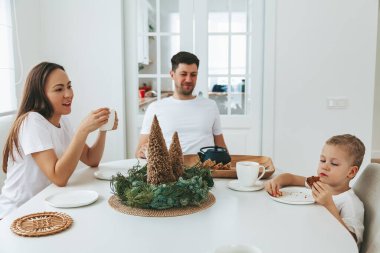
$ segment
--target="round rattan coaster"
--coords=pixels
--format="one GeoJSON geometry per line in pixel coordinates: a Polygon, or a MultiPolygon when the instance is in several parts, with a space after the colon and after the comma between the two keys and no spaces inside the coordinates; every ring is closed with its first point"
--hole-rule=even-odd
{"type": "Polygon", "coordinates": [[[70,227],[73,222],[72,218],[68,215],[63,213],[55,212],[44,212],[40,213],[36,213],[24,216],[14,220],[11,226],[11,230],[18,235],[22,236],[31,237],[35,237],[51,235],[62,231],[70,227]]]}
{"type": "Polygon", "coordinates": [[[213,194],[209,193],[208,199],[199,206],[190,206],[182,208],[173,208],[161,210],[136,208],[127,206],[121,203],[116,195],[112,195],[108,201],[109,205],[118,211],[123,213],[137,216],[152,217],[170,217],[186,215],[194,213],[201,211],[210,207],[214,204],[216,200],[213,194]]]}

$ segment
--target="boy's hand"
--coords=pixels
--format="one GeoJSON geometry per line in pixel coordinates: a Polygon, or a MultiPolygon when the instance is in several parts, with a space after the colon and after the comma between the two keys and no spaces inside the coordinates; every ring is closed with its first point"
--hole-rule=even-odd
{"type": "Polygon", "coordinates": [[[282,196],[282,192],[280,190],[281,187],[280,182],[281,181],[280,179],[281,175],[267,181],[265,184],[265,189],[271,196],[276,197],[282,196]]]}
{"type": "Polygon", "coordinates": [[[325,184],[319,181],[317,182],[315,182],[312,187],[312,194],[316,202],[326,207],[330,206],[331,204],[335,205],[332,198],[332,195],[329,189],[328,185],[325,184]]]}

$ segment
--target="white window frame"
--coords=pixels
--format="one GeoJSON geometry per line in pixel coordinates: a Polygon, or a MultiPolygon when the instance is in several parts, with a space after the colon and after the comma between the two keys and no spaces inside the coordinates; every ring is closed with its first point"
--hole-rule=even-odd
{"type": "MultiPolygon", "coordinates": [[[[228,0],[228,25],[228,31],[224,32],[207,32],[207,44],[210,36],[228,36],[228,72],[224,74],[208,74],[206,79],[208,85],[208,78],[213,77],[223,77],[227,78],[228,87],[227,94],[228,101],[227,114],[220,115],[223,117],[229,116],[240,117],[248,116],[261,111],[261,102],[255,105],[260,107],[256,112],[251,111],[252,107],[251,102],[253,99],[252,94],[259,94],[257,93],[253,93],[252,89],[257,89],[246,82],[245,99],[245,111],[243,115],[231,114],[231,100],[232,96],[231,87],[231,79],[235,77],[244,77],[245,81],[251,80],[251,82],[261,85],[262,81],[260,77],[262,73],[262,41],[255,39],[254,34],[262,33],[262,8],[263,4],[258,1],[252,1],[252,6],[247,6],[247,14],[249,19],[247,25],[247,32],[233,32],[231,29],[231,17],[233,0],[228,0]],[[232,59],[231,55],[232,47],[232,37],[237,35],[242,35],[246,36],[246,51],[248,53],[246,60],[246,69],[245,74],[231,74],[232,59]],[[255,43],[251,43],[254,38],[255,43]],[[253,12],[249,13],[252,8],[253,12]],[[256,71],[253,73],[252,69],[256,71]],[[252,56],[256,54],[256,57],[252,56]]],[[[206,87],[206,95],[208,91],[208,87],[206,87]]],[[[260,99],[261,95],[257,98],[260,99]]]]}
{"type": "MultiPolygon", "coordinates": [[[[161,54],[161,41],[162,37],[175,36],[181,36],[180,32],[161,32],[161,21],[160,19],[161,15],[161,11],[160,0],[156,0],[156,7],[155,5],[156,13],[156,32],[150,32],[142,29],[138,29],[138,33],[138,38],[143,37],[143,43],[148,44],[144,42],[146,37],[153,37],[156,41],[156,53],[157,51],[156,60],[157,60],[156,65],[156,74],[142,74],[138,73],[138,78],[151,78],[156,80],[157,88],[157,100],[161,99],[162,78],[170,78],[169,69],[164,71],[168,71],[165,74],[161,68],[162,63],[161,54]]],[[[140,0],[145,2],[145,4],[149,10],[150,6],[147,0],[140,0]]],[[[139,13],[145,12],[146,11],[139,10],[139,13]]],[[[141,119],[143,116],[141,114],[141,119]]],[[[138,7],[141,8],[141,5],[138,7]]],[[[179,29],[182,30],[182,27],[179,29]]],[[[182,48],[182,44],[180,47],[182,48]]],[[[185,1],[181,0],[179,1],[185,1]]],[[[140,47],[141,43],[139,46],[140,47]]],[[[146,24],[145,25],[146,28],[146,24]]]]}
{"type": "MultiPolygon", "coordinates": [[[[246,71],[246,76],[250,74],[252,81],[255,85],[249,86],[246,81],[245,91],[251,101],[247,101],[246,106],[247,113],[240,115],[221,115],[224,129],[240,129],[248,128],[253,126],[255,130],[252,134],[254,135],[253,140],[255,144],[250,152],[256,154],[261,154],[263,151],[263,129],[265,126],[263,120],[264,105],[263,104],[265,95],[263,90],[264,82],[264,63],[265,51],[264,47],[265,33],[271,31],[266,31],[267,27],[264,18],[266,18],[267,12],[273,13],[273,5],[267,9],[267,1],[261,0],[254,0],[252,10],[254,11],[250,15],[250,22],[255,34],[262,34],[264,38],[260,39],[254,38],[255,40],[247,58],[248,66],[251,69],[246,71]],[[251,97],[253,93],[256,97],[251,97]],[[254,73],[251,72],[254,68],[254,73]]],[[[200,65],[200,69],[198,77],[197,87],[204,94],[208,94],[208,65],[208,35],[214,33],[209,33],[205,22],[208,21],[208,12],[197,14],[197,11],[205,9],[196,5],[205,5],[207,1],[203,0],[195,0],[195,15],[201,16],[201,19],[195,19],[196,41],[202,41],[198,46],[194,52],[202,59],[204,63],[200,65]],[[198,30],[203,34],[207,34],[207,37],[197,33],[198,30]],[[206,28],[207,33],[204,32],[206,28]]],[[[229,73],[229,78],[236,76],[229,73]]],[[[270,138],[267,130],[267,135],[266,139],[270,138]]],[[[251,32],[246,32],[247,37],[251,32]]],[[[233,0],[229,1],[233,4],[233,0]]],[[[231,56],[228,60],[231,61],[231,56]]],[[[231,35],[232,33],[225,33],[231,35]]],[[[241,75],[236,75],[240,77],[241,75]]]]}
{"type": "Polygon", "coordinates": [[[0,85],[5,85],[8,87],[3,90],[6,94],[2,94],[1,100],[4,101],[5,97],[8,99],[7,109],[0,108],[0,117],[13,114],[16,112],[16,96],[15,73],[14,63],[13,40],[13,28],[12,24],[11,1],[9,0],[0,0],[0,39],[3,40],[0,44],[1,59],[0,60],[0,72],[8,72],[9,77],[6,82],[2,82],[0,85]]]}

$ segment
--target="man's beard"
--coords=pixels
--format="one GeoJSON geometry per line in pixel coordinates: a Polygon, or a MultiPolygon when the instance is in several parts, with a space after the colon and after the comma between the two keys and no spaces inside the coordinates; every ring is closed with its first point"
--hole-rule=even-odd
{"type": "Polygon", "coordinates": [[[192,95],[192,93],[195,87],[194,86],[189,90],[182,87],[184,86],[180,85],[178,88],[178,90],[179,94],[183,95],[188,96],[192,95]]]}

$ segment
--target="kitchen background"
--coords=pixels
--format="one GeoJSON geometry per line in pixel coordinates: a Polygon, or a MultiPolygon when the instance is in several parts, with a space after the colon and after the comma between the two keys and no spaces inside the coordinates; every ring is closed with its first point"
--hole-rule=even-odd
{"type": "MultiPolygon", "coordinates": [[[[242,118],[240,125],[232,122],[241,120],[229,108],[221,119],[230,153],[261,154],[271,156],[279,169],[307,175],[314,174],[323,142],[334,134],[351,133],[361,137],[367,148],[364,164],[370,163],[371,158],[380,158],[380,78],[380,63],[376,57],[378,23],[378,1],[372,0],[314,0],[308,1],[296,0],[268,1],[253,1],[261,8],[262,40],[258,42],[257,51],[261,51],[261,55],[253,58],[259,60],[260,71],[256,80],[259,85],[253,88],[254,94],[261,94],[253,104],[252,117],[242,118]],[[343,104],[343,108],[328,107],[328,99],[343,104]]],[[[18,53],[22,55],[23,81],[31,67],[42,61],[53,61],[63,65],[72,80],[75,96],[71,117],[73,126],[77,126],[83,117],[94,108],[104,106],[116,109],[120,118],[118,131],[108,133],[104,161],[115,160],[133,156],[143,112],[139,90],[149,80],[160,77],[167,78],[166,74],[149,71],[149,61],[142,70],[138,52],[142,45],[138,40],[140,15],[139,1],[131,0],[70,0],[60,1],[38,0],[15,0],[15,5],[19,45],[19,50],[14,40],[16,80],[21,74],[18,53]],[[151,75],[151,79],[144,79],[144,74],[151,75]]],[[[207,72],[207,50],[187,43],[194,32],[186,33],[186,27],[182,27],[177,36],[191,36],[178,48],[188,50],[192,47],[200,57],[201,63],[200,71],[207,72]]],[[[0,142],[3,146],[12,116],[1,116],[0,121],[0,142]]],[[[212,97],[212,86],[208,85],[209,76],[200,77],[198,93],[212,97]]],[[[171,82],[162,82],[161,91],[171,90],[171,82]]],[[[243,83],[241,79],[234,87],[241,93],[243,83]]],[[[202,0],[194,0],[189,8],[195,8],[202,0]]],[[[23,86],[18,84],[16,91],[19,98],[23,86]]],[[[179,0],[179,6],[188,5],[189,1],[179,0]]],[[[150,53],[154,53],[154,45],[149,45],[150,53]]],[[[150,89],[157,90],[157,86],[150,89]]]]}

